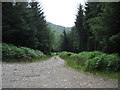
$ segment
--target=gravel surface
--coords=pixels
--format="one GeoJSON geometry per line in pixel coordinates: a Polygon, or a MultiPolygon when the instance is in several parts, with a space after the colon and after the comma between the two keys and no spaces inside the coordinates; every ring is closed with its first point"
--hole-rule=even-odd
{"type": "Polygon", "coordinates": [[[118,80],[114,79],[110,79],[101,77],[96,77],[90,74],[87,74],[81,71],[80,72],[69,67],[65,65],[65,61],[61,59],[57,56],[54,56],[48,60],[39,62],[31,63],[3,63],[2,66],[3,73],[2,74],[2,88],[118,88],[118,80]]]}

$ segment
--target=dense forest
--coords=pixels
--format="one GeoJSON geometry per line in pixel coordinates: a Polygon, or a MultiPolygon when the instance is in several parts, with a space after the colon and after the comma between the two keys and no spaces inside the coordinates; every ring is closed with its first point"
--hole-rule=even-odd
{"type": "MultiPolygon", "coordinates": [[[[120,17],[119,13],[120,13],[119,9],[120,9],[119,5],[120,3],[96,3],[90,2],[86,3],[85,7],[83,9],[83,5],[79,5],[78,12],[76,16],[75,26],[73,27],[72,27],[71,31],[67,32],[63,28],[63,34],[59,35],[59,44],[59,49],[57,50],[55,48],[56,46],[54,45],[56,41],[55,40],[55,34],[51,29],[49,24],[48,26],[48,22],[45,19],[44,12],[41,6],[38,2],[29,2],[31,3],[25,2],[8,2],[10,3],[5,2],[3,3],[2,4],[2,16],[3,38],[3,42],[5,43],[12,44],[17,46],[21,46],[28,47],[33,49],[37,49],[45,53],[46,54],[50,54],[51,51],[68,51],[74,52],[91,51],[96,51],[94,50],[102,51],[108,53],[119,53],[120,51],[120,32],[119,28],[120,22],[120,17]]],[[[59,29],[58,32],[60,31],[59,29]]]]}
{"type": "Polygon", "coordinates": [[[46,22],[43,10],[41,6],[38,2],[24,3],[26,2],[18,2],[14,3],[10,2],[6,2],[2,3],[2,17],[3,35],[3,41],[4,43],[13,44],[17,46],[21,46],[28,47],[33,49],[37,49],[45,53],[45,54],[49,54],[51,50],[52,38],[52,34],[49,29],[46,22]]]}
{"type": "Polygon", "coordinates": [[[85,4],[85,7],[83,7],[80,3],[78,10],[78,12],[76,16],[75,26],[73,27],[69,33],[65,31],[63,33],[61,39],[62,43],[61,44],[61,51],[65,51],[61,53],[60,52],[60,57],[65,60],[70,67],[80,70],[89,71],[89,72],[98,73],[101,75],[103,73],[109,77],[115,77],[119,79],[120,79],[118,76],[119,76],[120,64],[120,56],[119,58],[120,52],[120,32],[119,28],[120,22],[120,14],[119,16],[120,10],[120,1],[119,3],[101,2],[89,2],[85,4]],[[117,74],[114,73],[117,72],[117,74]]]}
{"type": "Polygon", "coordinates": [[[72,28],[71,32],[67,33],[64,30],[63,35],[61,39],[62,41],[61,47],[62,45],[62,50],[67,51],[75,52],[90,51],[95,51],[95,50],[104,52],[109,53],[119,53],[120,51],[120,32],[119,28],[120,22],[120,14],[119,16],[120,10],[120,3],[113,3],[103,2],[104,3],[95,2],[97,3],[89,2],[87,3],[86,4],[84,9],[82,5],[79,5],[78,12],[76,16],[75,26],[72,28]]]}

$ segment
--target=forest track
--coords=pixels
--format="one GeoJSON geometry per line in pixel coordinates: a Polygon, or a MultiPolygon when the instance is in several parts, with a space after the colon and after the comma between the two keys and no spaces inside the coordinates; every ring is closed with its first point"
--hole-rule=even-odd
{"type": "Polygon", "coordinates": [[[118,80],[114,79],[110,79],[101,77],[96,77],[90,74],[87,74],[81,71],[78,71],[67,66],[66,67],[65,61],[61,59],[57,56],[54,56],[48,60],[39,62],[31,63],[3,63],[2,66],[2,88],[118,88],[118,80]]]}

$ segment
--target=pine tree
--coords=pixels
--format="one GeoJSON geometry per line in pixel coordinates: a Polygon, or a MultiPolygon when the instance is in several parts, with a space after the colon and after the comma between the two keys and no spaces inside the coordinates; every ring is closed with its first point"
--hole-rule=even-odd
{"type": "Polygon", "coordinates": [[[32,10],[34,14],[33,18],[34,18],[33,22],[36,28],[36,35],[38,42],[38,44],[37,49],[38,49],[46,53],[49,53],[51,50],[51,38],[49,29],[46,23],[46,22],[43,10],[41,6],[38,2],[33,2],[29,4],[31,5],[31,9],[32,10]]]}
{"type": "Polygon", "coordinates": [[[69,47],[71,52],[79,52],[79,35],[76,29],[76,27],[72,27],[72,28],[69,34],[68,35],[69,43],[69,47]]]}
{"type": "Polygon", "coordinates": [[[66,31],[64,29],[63,34],[62,36],[61,34],[61,47],[60,47],[62,51],[70,51],[69,47],[70,45],[69,46],[69,41],[66,31]]]}
{"type": "Polygon", "coordinates": [[[90,20],[97,16],[98,12],[99,14],[100,8],[98,9],[97,7],[98,3],[88,2],[87,4],[86,2],[85,11],[85,15],[84,24],[84,28],[86,31],[86,36],[87,40],[86,38],[87,46],[87,51],[93,51],[98,49],[98,47],[97,43],[98,43],[95,38],[95,37],[92,32],[90,25],[91,21],[90,20]]]}
{"type": "Polygon", "coordinates": [[[119,28],[120,17],[118,13],[120,13],[119,9],[120,9],[119,5],[120,3],[113,3],[110,2],[106,3],[90,3],[86,6],[88,6],[90,11],[87,15],[88,19],[86,19],[86,23],[89,27],[90,28],[90,32],[92,36],[94,39],[93,44],[94,42],[94,50],[100,50],[104,52],[111,53],[115,53],[113,52],[119,53],[119,51],[120,49],[117,48],[120,48],[119,46],[120,43],[118,42],[119,40],[120,34],[119,34],[120,32],[118,28],[119,28]]]}
{"type": "Polygon", "coordinates": [[[86,42],[86,32],[84,28],[84,18],[82,5],[80,4],[78,9],[78,13],[76,19],[75,26],[77,31],[79,35],[79,50],[82,51],[86,51],[87,47],[86,44],[85,40],[86,42]]]}
{"type": "Polygon", "coordinates": [[[28,37],[29,36],[26,36],[30,29],[29,25],[28,24],[25,19],[26,16],[27,18],[27,9],[26,11],[27,7],[26,9],[28,3],[20,3],[18,2],[14,3],[8,2],[4,2],[6,3],[2,3],[3,9],[3,21],[2,19],[3,23],[3,42],[10,43],[12,43],[16,45],[25,46],[27,45],[26,41],[28,37]]]}
{"type": "Polygon", "coordinates": [[[51,41],[52,41],[51,33],[46,23],[46,22],[43,10],[41,6],[38,2],[30,2],[32,3],[24,2],[14,2],[16,3],[10,2],[4,2],[6,3],[2,3],[3,9],[3,42],[7,43],[11,43],[18,46],[22,46],[29,47],[34,49],[38,49],[42,51],[47,54],[47,53],[49,54],[51,50],[52,45],[51,41]]]}

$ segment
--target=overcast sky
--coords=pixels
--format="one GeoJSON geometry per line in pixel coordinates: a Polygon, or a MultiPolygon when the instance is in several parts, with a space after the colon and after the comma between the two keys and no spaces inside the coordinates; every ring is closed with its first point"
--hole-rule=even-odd
{"type": "Polygon", "coordinates": [[[60,25],[67,27],[71,27],[75,25],[74,24],[76,17],[78,5],[81,3],[81,4],[85,4],[84,3],[85,0],[37,0],[42,3],[42,8],[43,6],[44,13],[46,17],[46,20],[49,22],[51,22],[55,24],[60,25]]]}

